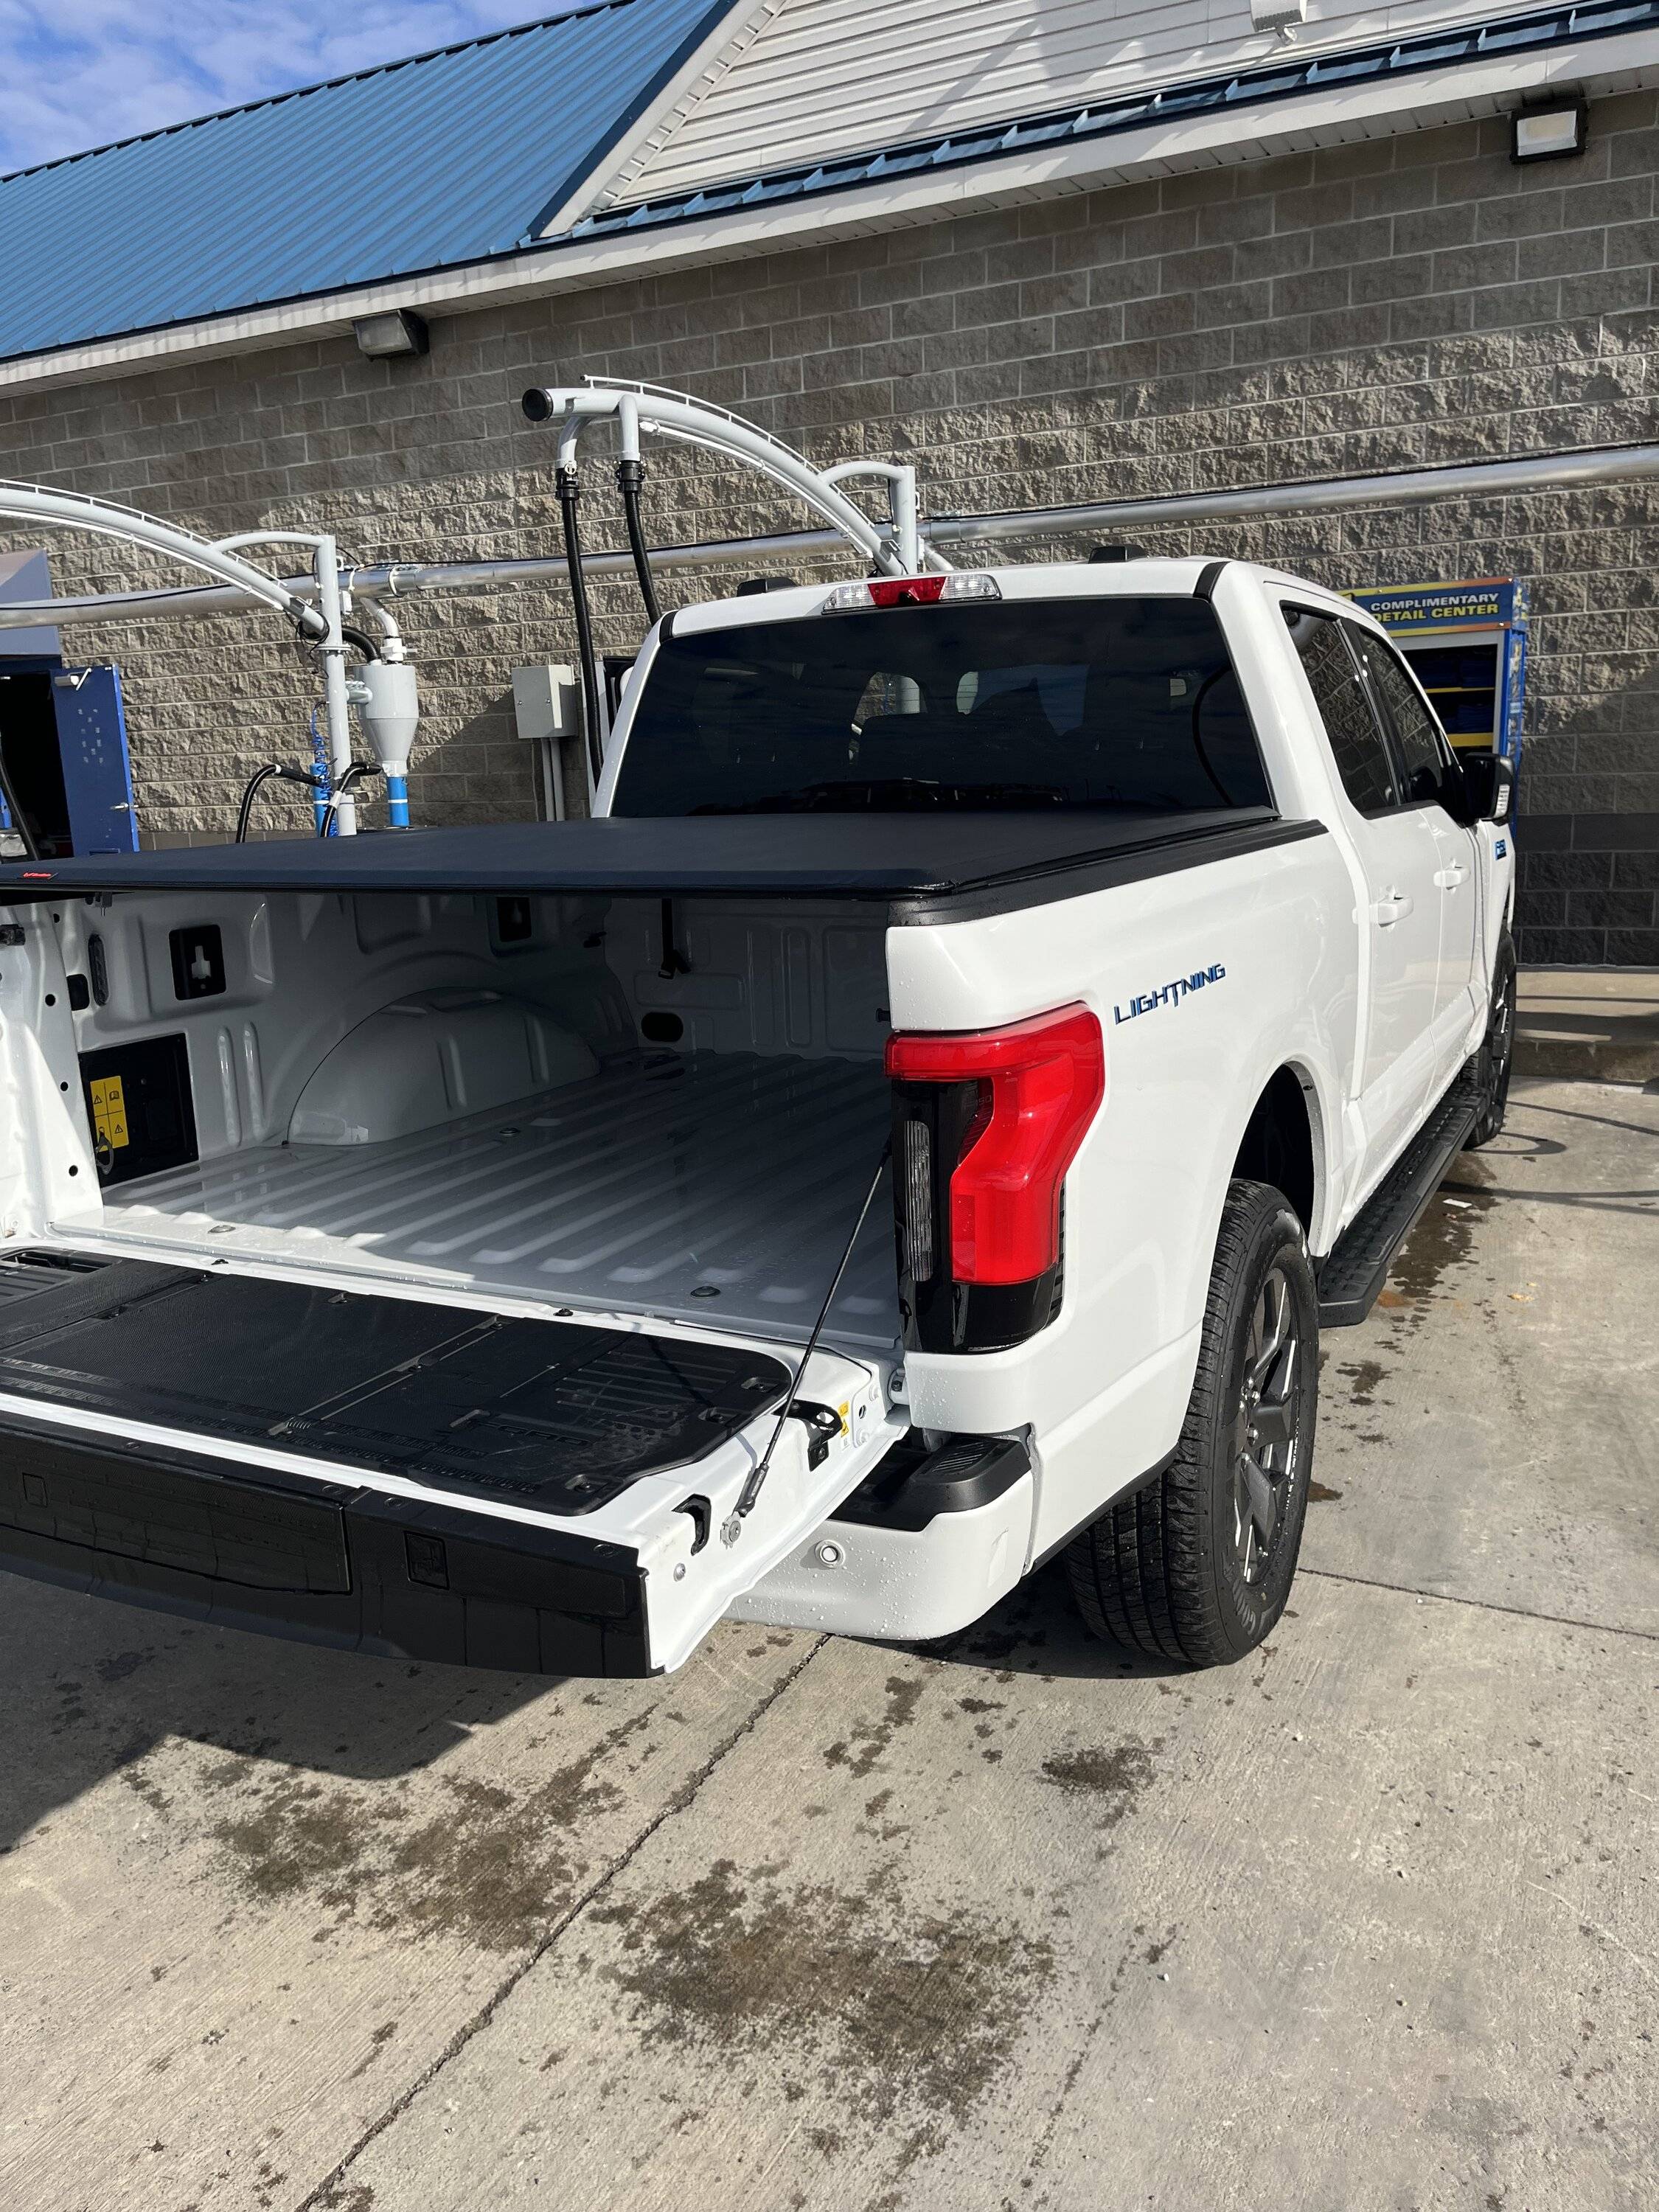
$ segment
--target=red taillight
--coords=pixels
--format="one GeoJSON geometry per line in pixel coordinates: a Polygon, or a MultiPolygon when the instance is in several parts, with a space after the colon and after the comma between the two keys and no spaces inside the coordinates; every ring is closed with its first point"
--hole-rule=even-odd
{"type": "Polygon", "coordinates": [[[871,605],[876,608],[889,608],[903,605],[934,604],[941,599],[946,580],[943,573],[893,579],[871,580],[867,586],[871,605]]]}
{"type": "Polygon", "coordinates": [[[1059,1256],[1060,1191],[1064,1178],[1104,1094],[1103,1046],[1100,1023],[1087,1008],[1073,1006],[1000,1030],[974,1034],[895,1035],[887,1042],[886,1066],[890,1079],[908,1084],[981,1084],[981,1103],[949,1182],[951,1274],[958,1284],[1007,1285],[1032,1281],[1054,1265],[1059,1256]]]}

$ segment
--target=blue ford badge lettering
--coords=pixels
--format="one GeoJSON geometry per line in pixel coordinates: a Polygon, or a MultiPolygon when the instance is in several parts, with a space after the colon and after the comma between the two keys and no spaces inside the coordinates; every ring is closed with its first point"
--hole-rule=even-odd
{"type": "Polygon", "coordinates": [[[1138,994],[1130,1000],[1127,1009],[1114,1005],[1115,1024],[1121,1024],[1161,1006],[1178,1004],[1185,996],[1224,978],[1226,971],[1223,964],[1217,963],[1206,969],[1170,981],[1149,993],[1138,994]]]}

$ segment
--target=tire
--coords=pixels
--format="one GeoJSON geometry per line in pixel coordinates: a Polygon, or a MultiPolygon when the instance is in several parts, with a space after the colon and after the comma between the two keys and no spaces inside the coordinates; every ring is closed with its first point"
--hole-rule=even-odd
{"type": "Polygon", "coordinates": [[[1067,1569],[1084,1620],[1100,1637],[1130,1650],[1200,1668],[1233,1662],[1261,1643],[1282,1615],[1297,1564],[1307,1504],[1317,1409],[1318,1310],[1316,1290],[1302,1224],[1283,1194],[1263,1182],[1233,1181],[1225,1202],[1206,1309],[1195,1381],[1176,1455],[1155,1480],[1116,1502],[1066,1547],[1067,1569]],[[1261,1437],[1264,1407],[1286,1439],[1282,1444],[1261,1437]]]}
{"type": "Polygon", "coordinates": [[[1470,1066],[1483,1099],[1480,1111],[1464,1145],[1464,1150],[1474,1150],[1492,1141],[1504,1128],[1512,1066],[1516,995],[1516,964],[1511,939],[1506,928],[1500,940],[1495,964],[1487,1033],[1470,1066]]]}

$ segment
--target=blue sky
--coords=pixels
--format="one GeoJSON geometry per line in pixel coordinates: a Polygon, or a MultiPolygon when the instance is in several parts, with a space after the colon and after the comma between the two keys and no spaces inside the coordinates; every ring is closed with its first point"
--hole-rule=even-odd
{"type": "Polygon", "coordinates": [[[0,173],[285,89],[436,47],[486,31],[567,11],[558,0],[369,0],[350,6],[317,0],[0,0],[0,173]]]}

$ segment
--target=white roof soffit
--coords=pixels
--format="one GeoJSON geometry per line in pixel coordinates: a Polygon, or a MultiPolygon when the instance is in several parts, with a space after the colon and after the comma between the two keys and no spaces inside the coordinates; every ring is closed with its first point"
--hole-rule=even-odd
{"type": "Polygon", "coordinates": [[[1012,201],[1032,200],[1412,131],[1504,112],[1525,93],[1571,87],[1593,97],[1659,84],[1659,33],[1645,30],[1523,55],[1502,56],[1219,113],[1176,118],[1125,132],[766,205],[641,230],[583,237],[487,262],[125,337],[0,362],[0,391],[41,390],[106,379],[182,361],[237,356],[317,337],[348,334],[355,319],[401,307],[433,317],[580,289],[690,264],[783,252],[793,246],[932,222],[1012,201]]]}

